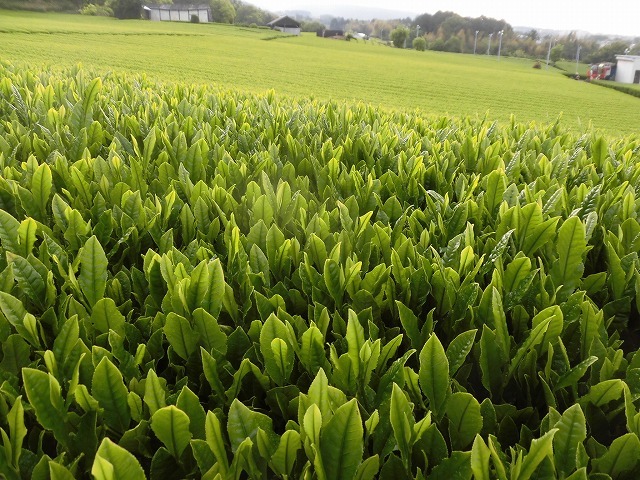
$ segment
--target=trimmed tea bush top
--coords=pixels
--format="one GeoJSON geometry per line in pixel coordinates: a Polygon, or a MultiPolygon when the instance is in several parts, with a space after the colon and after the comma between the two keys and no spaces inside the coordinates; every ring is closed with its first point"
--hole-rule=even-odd
{"type": "Polygon", "coordinates": [[[481,119],[425,118],[409,114],[380,112],[369,106],[280,99],[272,92],[254,96],[191,85],[158,85],[141,76],[97,75],[80,67],[58,73],[18,68],[0,64],[0,428],[0,474],[10,478],[307,478],[311,479],[442,478],[638,478],[640,453],[638,322],[640,226],[640,139],[565,134],[561,125],[495,125],[481,119]]]}

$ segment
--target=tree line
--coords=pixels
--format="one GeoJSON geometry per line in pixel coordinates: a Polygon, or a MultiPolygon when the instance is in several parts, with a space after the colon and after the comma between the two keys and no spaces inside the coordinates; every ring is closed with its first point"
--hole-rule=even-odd
{"type": "MultiPolygon", "coordinates": [[[[484,16],[476,17],[464,17],[450,11],[439,11],[433,14],[424,13],[412,19],[408,17],[391,20],[363,20],[334,17],[327,24],[313,19],[307,19],[300,23],[303,31],[311,32],[327,28],[354,33],[362,33],[389,43],[397,47],[463,53],[496,54],[500,44],[501,55],[545,59],[548,55],[553,63],[561,59],[575,59],[580,45],[580,59],[587,63],[615,62],[615,55],[630,54],[640,55],[640,36],[632,40],[611,40],[606,36],[596,34],[579,39],[575,32],[560,36],[541,36],[537,30],[533,29],[525,33],[514,31],[513,27],[505,21],[484,16]],[[501,44],[497,32],[502,32],[501,44]]],[[[90,15],[114,16],[118,18],[140,18],[143,0],[0,0],[0,8],[16,8],[49,11],[78,11],[90,15]]],[[[211,7],[212,21],[222,23],[232,23],[244,25],[264,25],[277,16],[242,0],[205,0],[211,7]]],[[[151,0],[155,4],[192,4],[194,0],[151,0]]]]}
{"type": "Polygon", "coordinates": [[[535,29],[523,33],[514,31],[513,27],[505,21],[484,16],[476,17],[464,17],[449,11],[439,11],[434,14],[425,13],[414,18],[400,18],[393,20],[377,20],[365,21],[338,17],[331,20],[330,29],[343,29],[347,32],[361,32],[399,47],[423,49],[461,53],[471,53],[496,54],[499,47],[498,32],[502,32],[501,55],[545,59],[551,46],[551,60],[575,59],[579,44],[581,60],[588,63],[598,63],[608,61],[615,61],[616,54],[640,54],[640,36],[631,41],[619,40],[612,41],[605,35],[592,35],[579,39],[575,32],[563,35],[543,36],[535,29]]]}

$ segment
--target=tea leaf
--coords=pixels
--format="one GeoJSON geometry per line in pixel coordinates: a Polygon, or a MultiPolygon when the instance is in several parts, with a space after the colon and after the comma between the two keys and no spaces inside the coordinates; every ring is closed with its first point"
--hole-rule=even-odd
{"type": "Polygon", "coordinates": [[[114,443],[108,438],[104,438],[97,451],[93,466],[91,472],[97,479],[104,480],[110,479],[135,480],[142,480],[146,478],[143,470],[140,464],[132,454],[123,448],[114,443]]]}
{"type": "Polygon", "coordinates": [[[442,345],[436,335],[432,334],[425,344],[420,353],[420,368],[419,372],[420,384],[423,392],[429,401],[431,410],[439,417],[443,414],[444,405],[450,393],[449,378],[449,365],[445,351],[442,345]]]}
{"type": "Polygon", "coordinates": [[[104,295],[106,288],[108,262],[104,251],[95,235],[87,240],[81,251],[80,258],[80,275],[78,278],[78,282],[90,306],[93,307],[104,295]]]}
{"type": "Polygon", "coordinates": [[[104,418],[107,425],[119,432],[123,432],[128,428],[131,418],[127,399],[128,391],[124,384],[122,374],[114,364],[107,357],[103,357],[94,372],[93,376],[91,392],[93,396],[104,410],[104,418]]]}
{"type": "Polygon", "coordinates": [[[586,438],[586,421],[583,412],[578,404],[574,404],[564,412],[560,420],[553,426],[558,429],[553,440],[553,448],[557,471],[561,474],[566,475],[575,470],[576,464],[576,454],[578,447],[586,438]]]}
{"type": "Polygon", "coordinates": [[[362,459],[363,453],[363,427],[356,400],[352,399],[337,409],[334,415],[323,429],[320,441],[320,449],[322,453],[322,460],[325,473],[328,478],[339,480],[353,478],[362,459]]]}
{"type": "Polygon", "coordinates": [[[457,392],[450,396],[447,401],[446,412],[449,422],[449,432],[453,448],[457,450],[461,450],[468,446],[482,429],[483,422],[478,401],[470,393],[457,392]]]}
{"type": "Polygon", "coordinates": [[[154,433],[174,457],[179,458],[191,439],[192,435],[189,429],[190,424],[190,420],[186,413],[185,413],[175,406],[171,405],[159,409],[154,413],[151,419],[151,427],[154,433]]]}

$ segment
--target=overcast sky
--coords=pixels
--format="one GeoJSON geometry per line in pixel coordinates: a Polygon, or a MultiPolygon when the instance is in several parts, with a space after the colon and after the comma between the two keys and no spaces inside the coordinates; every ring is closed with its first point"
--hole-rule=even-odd
{"type": "Polygon", "coordinates": [[[416,14],[425,13],[434,13],[439,10],[453,11],[463,16],[478,16],[483,15],[505,20],[513,26],[528,26],[546,29],[571,30],[582,30],[594,33],[601,33],[640,36],[640,0],[526,0],[437,0],[427,1],[403,0],[248,0],[249,3],[274,11],[296,9],[313,7],[314,13],[320,10],[330,11],[332,6],[349,5],[358,5],[404,11],[416,14]]]}

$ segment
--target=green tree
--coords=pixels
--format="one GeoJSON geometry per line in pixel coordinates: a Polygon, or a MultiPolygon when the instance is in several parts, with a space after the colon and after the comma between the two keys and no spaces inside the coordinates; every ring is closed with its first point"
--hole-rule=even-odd
{"type": "Polygon", "coordinates": [[[437,38],[432,42],[430,44],[430,49],[436,51],[444,51],[445,49],[445,42],[441,38],[437,38]]]}
{"type": "Polygon", "coordinates": [[[303,21],[305,22],[301,22],[301,30],[304,32],[317,32],[318,30],[322,30],[326,28],[324,24],[318,21],[303,21]]]}
{"type": "Polygon", "coordinates": [[[444,50],[448,52],[459,53],[461,52],[461,47],[462,43],[460,39],[456,36],[452,36],[445,42],[444,46],[444,50]]]}
{"type": "Polygon", "coordinates": [[[466,28],[468,25],[468,20],[455,14],[446,19],[441,25],[442,30],[445,38],[449,38],[454,35],[462,29],[466,28]]]}
{"type": "Polygon", "coordinates": [[[212,17],[213,21],[219,23],[233,23],[236,15],[236,12],[234,7],[229,0],[210,0],[211,9],[212,17]]]}
{"type": "Polygon", "coordinates": [[[377,19],[377,20],[372,21],[372,27],[370,35],[379,38],[384,41],[389,40],[389,36],[391,31],[393,30],[393,26],[391,22],[377,19]]]}
{"type": "Polygon", "coordinates": [[[556,63],[558,61],[562,58],[562,54],[564,49],[564,45],[560,44],[558,44],[551,49],[550,55],[550,59],[552,63],[556,63]]]}
{"type": "Polygon", "coordinates": [[[538,41],[540,38],[540,36],[537,30],[535,29],[531,29],[526,35],[527,38],[534,41],[538,41]]]}
{"type": "Polygon", "coordinates": [[[628,43],[621,41],[616,41],[605,45],[590,55],[588,58],[591,63],[610,62],[616,62],[616,55],[620,55],[624,54],[629,48],[628,43]]]}
{"type": "Polygon", "coordinates": [[[400,25],[394,29],[391,33],[391,39],[393,43],[396,48],[404,48],[405,41],[409,35],[409,29],[404,26],[400,25]]]}
{"type": "Polygon", "coordinates": [[[98,5],[91,3],[89,3],[80,10],[80,14],[84,15],[95,16],[114,16],[113,10],[109,7],[105,5],[98,5]]]}
{"type": "Polygon", "coordinates": [[[414,49],[419,51],[423,51],[425,50],[427,45],[426,40],[422,37],[418,37],[414,39],[412,44],[414,49]]]}
{"type": "Polygon", "coordinates": [[[141,0],[115,0],[111,5],[112,10],[115,17],[119,19],[139,19],[141,16],[141,0]]]}
{"type": "Polygon", "coordinates": [[[234,23],[247,25],[255,23],[257,25],[264,25],[276,17],[274,15],[253,5],[244,2],[239,0],[231,0],[231,3],[235,10],[236,14],[234,19],[234,23]]]}

